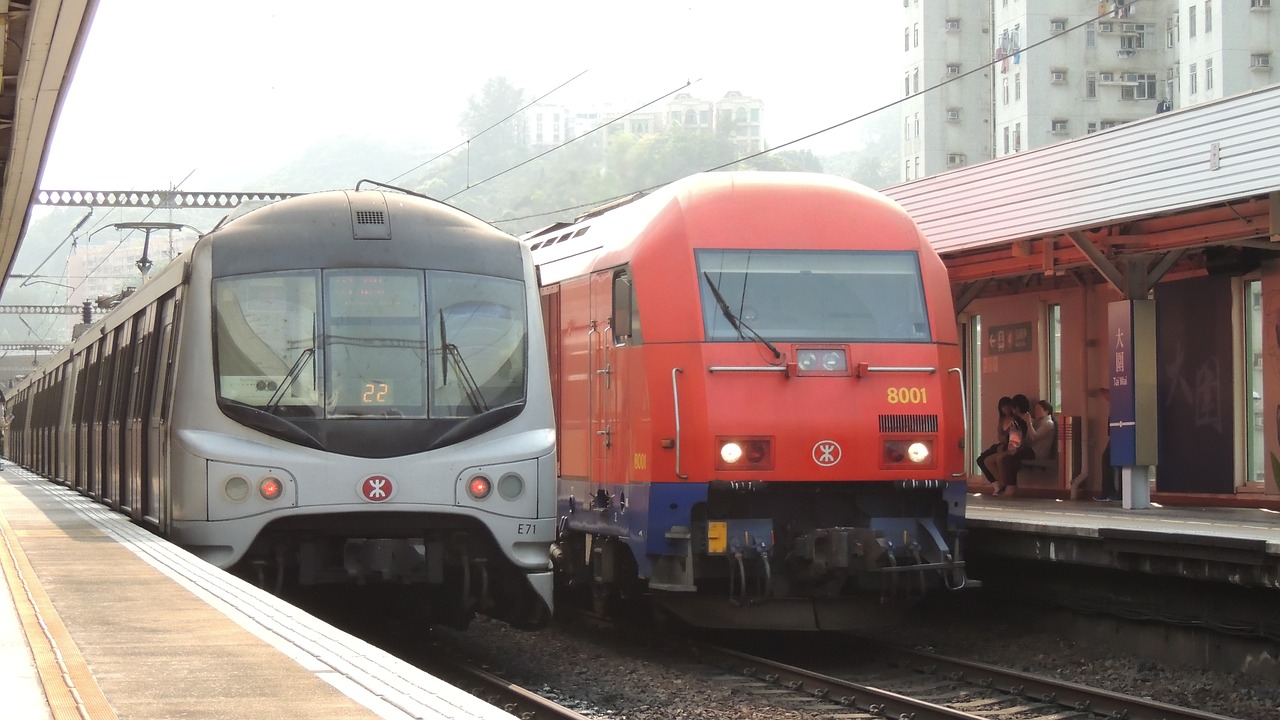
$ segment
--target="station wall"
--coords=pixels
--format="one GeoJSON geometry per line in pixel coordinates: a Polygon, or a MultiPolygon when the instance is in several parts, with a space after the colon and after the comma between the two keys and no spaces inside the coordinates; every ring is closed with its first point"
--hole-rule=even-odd
{"type": "MultiPolygon", "coordinates": [[[[1077,495],[1096,494],[1103,478],[1102,453],[1107,443],[1108,402],[1102,390],[1108,383],[1107,305],[1123,297],[1111,284],[1098,284],[1057,289],[1030,289],[1019,294],[976,299],[963,310],[960,321],[970,334],[970,393],[974,455],[996,441],[997,401],[1002,396],[1022,393],[1032,400],[1058,398],[1057,415],[1080,417],[1084,472],[1077,495]]],[[[1185,332],[1185,343],[1212,342],[1219,350],[1217,360],[1232,366],[1221,371],[1221,382],[1228,386],[1216,401],[1223,406],[1219,430],[1228,439],[1229,449],[1202,476],[1179,479],[1168,468],[1163,489],[1159,465],[1155,468],[1156,492],[1253,495],[1280,501],[1280,264],[1278,260],[1243,278],[1222,278],[1231,287],[1232,299],[1185,332]],[[1248,281],[1261,280],[1261,311],[1251,307],[1248,281]],[[1253,450],[1245,438],[1260,439],[1253,427],[1261,423],[1261,448],[1253,450]],[[1261,343],[1261,357],[1255,358],[1248,349],[1261,343]],[[1262,404],[1261,418],[1252,413],[1253,402],[1262,404]]],[[[1157,361],[1162,407],[1179,387],[1192,408],[1208,399],[1193,382],[1187,387],[1173,385],[1177,359],[1167,348],[1157,361]]],[[[1177,436],[1161,440],[1176,445],[1183,462],[1202,431],[1192,422],[1170,428],[1177,436]]],[[[1202,271],[1164,277],[1165,297],[1174,297],[1181,281],[1207,278],[1202,271]]],[[[975,486],[983,485],[976,464],[968,469],[975,486]]],[[[1164,318],[1175,323],[1194,322],[1167,314],[1180,311],[1171,307],[1164,318]]],[[[1196,282],[1181,284],[1194,300],[1196,282]]],[[[1071,491],[1070,479],[1060,479],[1058,490],[1071,491]]],[[[1162,446],[1162,463],[1172,461],[1162,446]]]]}

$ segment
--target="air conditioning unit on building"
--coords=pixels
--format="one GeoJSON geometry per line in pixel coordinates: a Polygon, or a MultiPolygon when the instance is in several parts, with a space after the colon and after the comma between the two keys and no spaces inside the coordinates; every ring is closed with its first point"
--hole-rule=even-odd
{"type": "Polygon", "coordinates": [[[948,109],[946,112],[946,119],[949,121],[958,121],[960,118],[960,111],[957,109],[948,109]]]}
{"type": "Polygon", "coordinates": [[[1124,49],[1116,51],[1116,56],[1119,58],[1129,58],[1135,56],[1135,50],[1129,49],[1124,49]]]}
{"type": "Polygon", "coordinates": [[[965,164],[965,154],[952,153],[947,155],[947,167],[957,167],[965,164]]]}
{"type": "Polygon", "coordinates": [[[1064,83],[1066,80],[1066,71],[1052,71],[1052,83],[1064,83]]]}

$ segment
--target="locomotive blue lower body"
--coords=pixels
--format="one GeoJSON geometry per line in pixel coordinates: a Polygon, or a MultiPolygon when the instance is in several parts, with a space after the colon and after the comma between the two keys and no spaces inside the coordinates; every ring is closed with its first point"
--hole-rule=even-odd
{"type": "Polygon", "coordinates": [[[704,627],[782,629],[845,629],[882,621],[884,606],[967,585],[962,550],[966,489],[963,481],[876,481],[829,483],[788,482],[595,484],[585,481],[562,481],[558,546],[553,554],[563,578],[591,587],[595,598],[649,594],[651,601],[691,624],[704,627]]]}

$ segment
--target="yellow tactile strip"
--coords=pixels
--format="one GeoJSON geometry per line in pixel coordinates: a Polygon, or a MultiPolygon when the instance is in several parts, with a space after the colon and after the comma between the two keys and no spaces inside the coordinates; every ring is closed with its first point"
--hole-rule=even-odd
{"type": "Polygon", "coordinates": [[[2,508],[0,508],[0,533],[4,546],[0,551],[0,564],[11,594],[54,720],[72,719],[87,720],[111,720],[118,717],[106,699],[40,582],[2,508]]]}

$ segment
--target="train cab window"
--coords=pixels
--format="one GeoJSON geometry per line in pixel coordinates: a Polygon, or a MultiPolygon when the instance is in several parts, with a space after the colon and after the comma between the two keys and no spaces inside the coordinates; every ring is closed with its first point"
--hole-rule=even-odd
{"type": "Polygon", "coordinates": [[[524,307],[524,284],[507,279],[451,272],[396,269],[295,270],[215,279],[214,295],[216,374],[220,400],[293,419],[386,419],[463,418],[524,400],[526,381],[527,314],[524,307]]]}
{"type": "Polygon", "coordinates": [[[318,271],[301,271],[250,275],[218,279],[213,286],[218,395],[225,400],[296,417],[313,417],[319,415],[315,362],[318,309],[318,271]]]}
{"type": "Polygon", "coordinates": [[[427,322],[430,344],[431,417],[466,417],[525,400],[527,332],[524,285],[517,281],[457,272],[431,271],[428,275],[427,322]]]}
{"type": "Polygon", "coordinates": [[[636,302],[635,290],[629,274],[626,270],[617,270],[613,278],[612,305],[611,321],[613,340],[616,346],[641,344],[640,322],[636,302]]]}
{"type": "Polygon", "coordinates": [[[705,334],[707,341],[745,341],[757,336],[769,341],[928,342],[931,336],[917,253],[902,251],[706,250],[695,251],[705,334]]]}
{"type": "Polygon", "coordinates": [[[423,272],[418,270],[361,270],[328,271],[324,274],[325,302],[325,405],[327,417],[426,417],[425,373],[427,348],[423,272]]]}

